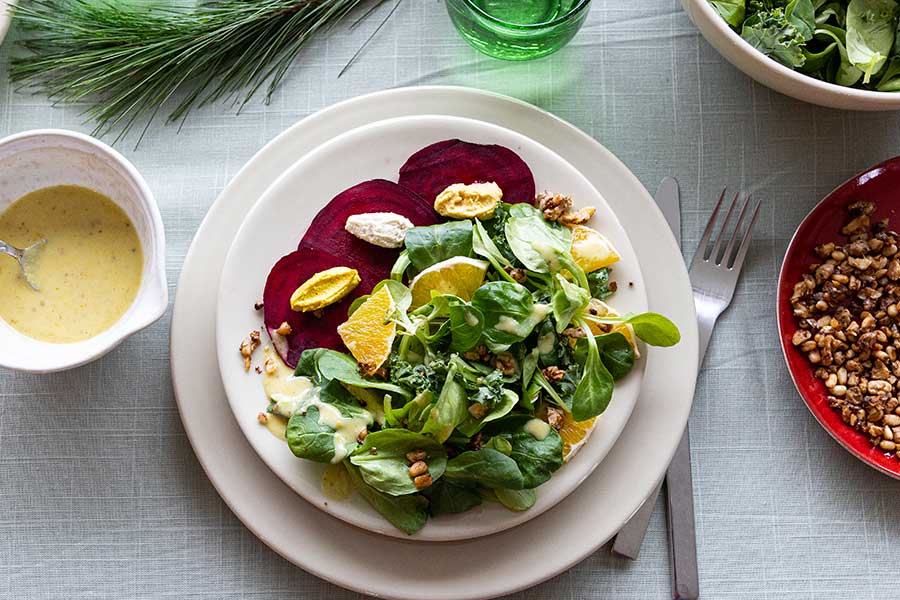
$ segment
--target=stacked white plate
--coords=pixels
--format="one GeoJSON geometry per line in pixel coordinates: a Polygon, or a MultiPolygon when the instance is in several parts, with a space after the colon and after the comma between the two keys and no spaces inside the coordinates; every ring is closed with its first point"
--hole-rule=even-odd
{"type": "MultiPolygon", "coordinates": [[[[400,598],[486,598],[533,586],[582,560],[615,534],[659,482],[680,438],[689,413],[697,370],[697,335],[691,290],[681,253],[653,200],[626,167],[594,140],[568,124],[532,106],[504,97],[463,88],[428,87],[392,90],[349,100],[310,116],[283,133],[252,158],[214,203],[195,237],[184,266],[175,303],[171,339],[173,381],[184,426],[203,467],[221,495],[245,525],[273,549],[302,568],[343,587],[378,596],[400,598]],[[226,388],[235,396],[246,384],[237,379],[223,383],[215,349],[218,308],[221,335],[235,326],[246,334],[248,314],[217,297],[221,276],[246,268],[239,256],[258,261],[258,284],[281,247],[269,242],[252,251],[255,228],[274,214],[283,214],[286,185],[312,166],[328,165],[323,157],[368,136],[401,138],[431,130],[431,134],[508,144],[525,156],[540,182],[567,172],[595,202],[611,212],[609,226],[632,242],[618,275],[639,284],[640,293],[624,292],[622,301],[634,309],[649,308],[671,317],[682,331],[682,342],[673,349],[647,349],[643,370],[621,386],[599,429],[572,462],[539,491],[546,499],[530,514],[506,516],[489,509],[428,526],[412,539],[393,538],[358,502],[324,510],[298,463],[251,419],[263,403],[241,396],[247,409],[232,401],[240,426],[229,407],[226,388]],[[407,576],[407,564],[418,564],[416,578],[407,576]],[[235,237],[241,248],[225,258],[235,237]]],[[[401,144],[356,162],[365,175],[387,177],[410,149],[401,144]]],[[[296,224],[272,224],[284,239],[284,254],[302,233],[302,214],[296,224]]],[[[321,206],[344,185],[337,174],[320,186],[321,206]]],[[[262,286],[248,283],[246,293],[258,298],[262,286]]],[[[223,362],[226,381],[234,370],[223,362]]]]}

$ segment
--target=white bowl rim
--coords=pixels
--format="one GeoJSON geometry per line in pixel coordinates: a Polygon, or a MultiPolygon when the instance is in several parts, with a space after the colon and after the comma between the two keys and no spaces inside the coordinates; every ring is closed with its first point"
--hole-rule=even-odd
{"type": "MultiPolygon", "coordinates": [[[[117,328],[117,335],[92,349],[87,349],[79,342],[72,344],[52,344],[35,339],[34,343],[57,347],[67,347],[72,350],[65,357],[36,365],[17,362],[14,355],[10,357],[0,354],[0,367],[31,373],[52,373],[81,366],[105,355],[128,337],[159,320],[166,313],[169,298],[165,264],[166,251],[164,226],[156,200],[146,181],[133,164],[115,149],[103,142],[83,133],[64,129],[44,128],[16,133],[0,139],[0,148],[31,138],[47,137],[68,138],[92,147],[100,158],[116,164],[121,167],[138,191],[142,209],[146,211],[150,228],[150,234],[154,239],[156,252],[144,274],[145,278],[141,288],[152,283],[158,292],[156,297],[144,299],[145,310],[134,313],[127,318],[125,314],[106,332],[117,328]]],[[[140,299],[136,297],[135,304],[140,299]]],[[[87,342],[97,338],[90,338],[87,342]]]]}
{"type": "MultiPolygon", "coordinates": [[[[812,88],[836,100],[856,99],[867,104],[858,108],[875,108],[887,110],[900,108],[900,93],[865,90],[842,86],[820,80],[789,68],[763,54],[755,49],[733,30],[712,7],[707,0],[682,0],[703,13],[722,40],[730,42],[733,50],[743,58],[754,63],[757,68],[770,71],[802,87],[812,88]]],[[[725,58],[731,61],[732,57],[724,51],[720,51],[725,58]]],[[[743,67],[734,65],[743,71],[743,67]]],[[[781,93],[792,95],[786,91],[781,93]]],[[[770,87],[766,82],[760,82],[770,87]]]]}
{"type": "Polygon", "coordinates": [[[0,0],[0,44],[2,44],[3,40],[11,25],[12,21],[12,16],[11,11],[16,1],[17,0],[0,0]]]}

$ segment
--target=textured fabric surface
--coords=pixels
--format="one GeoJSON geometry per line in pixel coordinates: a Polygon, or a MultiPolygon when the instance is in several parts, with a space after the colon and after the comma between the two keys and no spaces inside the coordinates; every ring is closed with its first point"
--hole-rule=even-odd
{"type": "MultiPolygon", "coordinates": [[[[690,255],[720,189],[726,184],[754,192],[766,202],[734,305],[721,319],[703,369],[691,421],[700,572],[704,598],[867,599],[894,593],[884,570],[892,568],[900,526],[900,484],[869,469],[838,447],[810,416],[792,386],[778,349],[773,300],[777,271],[790,236],[803,216],[824,194],[857,171],[900,152],[900,115],[841,112],[806,105],[769,91],[732,68],[698,34],[676,0],[633,2],[595,1],[586,26],[569,46],[549,59],[512,65],[483,57],[461,42],[438,0],[406,1],[346,76],[336,75],[378,22],[372,19],[350,33],[344,26],[308,47],[268,106],[255,101],[238,117],[219,105],[199,111],[182,128],[153,128],[137,150],[127,141],[119,146],[147,178],[160,204],[168,238],[168,276],[172,288],[196,228],[220,190],[252,154],[283,129],[309,113],[355,95],[400,85],[457,84],[496,91],[534,103],[575,124],[609,147],[651,191],[663,175],[676,174],[682,183],[685,247],[690,255]]],[[[96,363],[62,374],[39,377],[0,371],[0,598],[356,598],[284,561],[246,530],[218,497],[196,461],[178,418],[169,375],[167,317],[96,363]]],[[[602,550],[568,572],[516,598],[669,598],[669,562],[663,511],[658,506],[639,562],[620,561],[602,550]]],[[[5,76],[15,32],[0,49],[0,136],[43,126],[90,131],[80,116],[82,107],[53,108],[45,97],[16,91],[5,76]]]]}

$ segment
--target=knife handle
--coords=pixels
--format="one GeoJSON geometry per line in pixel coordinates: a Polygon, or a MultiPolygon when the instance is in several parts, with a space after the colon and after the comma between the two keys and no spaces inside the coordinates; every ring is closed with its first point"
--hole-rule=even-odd
{"type": "Polygon", "coordinates": [[[676,600],[696,600],[700,597],[694,510],[689,433],[687,427],[666,474],[668,528],[670,539],[672,558],[673,596],[676,600]]]}

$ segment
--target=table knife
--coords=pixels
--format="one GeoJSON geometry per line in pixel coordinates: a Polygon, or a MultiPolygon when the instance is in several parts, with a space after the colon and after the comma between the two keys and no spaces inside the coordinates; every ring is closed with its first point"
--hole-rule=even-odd
{"type": "MultiPolygon", "coordinates": [[[[612,552],[623,557],[633,560],[637,559],[659,494],[661,490],[661,481],[645,502],[618,533],[613,544],[612,552]]],[[[669,226],[680,249],[681,240],[680,192],[677,180],[672,177],[667,177],[660,182],[655,197],[656,204],[663,214],[669,226]]]]}

